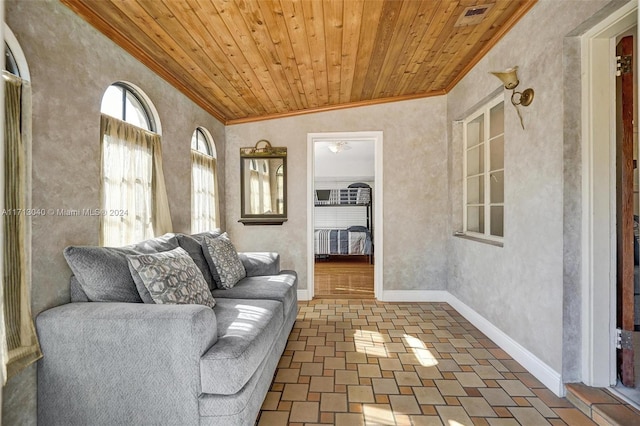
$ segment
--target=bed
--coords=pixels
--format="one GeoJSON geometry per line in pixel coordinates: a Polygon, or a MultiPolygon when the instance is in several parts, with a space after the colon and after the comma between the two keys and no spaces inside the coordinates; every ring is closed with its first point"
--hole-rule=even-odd
{"type": "Polygon", "coordinates": [[[321,210],[316,210],[316,228],[314,232],[314,250],[317,258],[335,255],[361,255],[368,256],[372,261],[373,248],[371,226],[371,186],[361,183],[354,183],[347,188],[339,189],[316,189],[315,206],[321,210]]]}
{"type": "Polygon", "coordinates": [[[316,229],[314,233],[314,247],[316,255],[371,255],[371,234],[369,230],[364,227],[357,226],[346,229],[316,229]]]}

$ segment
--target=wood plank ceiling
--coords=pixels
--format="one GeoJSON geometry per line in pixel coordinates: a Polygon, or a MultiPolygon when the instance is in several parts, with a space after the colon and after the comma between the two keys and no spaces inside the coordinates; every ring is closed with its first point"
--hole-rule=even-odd
{"type": "Polygon", "coordinates": [[[232,124],[318,111],[444,94],[452,88],[482,57],[534,4],[535,0],[186,0],[60,0],[66,5],[225,124],[232,124]],[[470,22],[458,22],[465,14],[470,22]]]}

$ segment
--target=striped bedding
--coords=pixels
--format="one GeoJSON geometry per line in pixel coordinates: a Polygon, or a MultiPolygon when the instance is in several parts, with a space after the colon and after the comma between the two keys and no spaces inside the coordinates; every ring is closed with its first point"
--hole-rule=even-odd
{"type": "Polygon", "coordinates": [[[315,230],[314,241],[315,254],[330,255],[334,254],[341,255],[367,255],[371,254],[371,237],[369,231],[364,232],[330,229],[315,230]]]}

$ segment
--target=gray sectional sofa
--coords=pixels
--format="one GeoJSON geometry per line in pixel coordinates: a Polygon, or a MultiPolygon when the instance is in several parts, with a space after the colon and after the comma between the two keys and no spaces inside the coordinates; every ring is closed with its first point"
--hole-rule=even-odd
{"type": "Polygon", "coordinates": [[[239,257],[246,271],[246,276],[230,289],[215,288],[215,272],[208,267],[203,251],[201,236],[170,235],[123,248],[69,247],[64,253],[74,274],[70,282],[72,302],[43,312],[35,320],[44,357],[38,363],[38,424],[44,425],[251,425],[255,422],[297,314],[297,277],[294,271],[280,271],[279,256],[273,253],[241,253],[239,257]],[[124,268],[123,259],[132,254],[161,252],[178,246],[187,251],[203,274],[210,285],[215,304],[213,308],[197,304],[167,304],[143,303],[135,293],[135,284],[124,268]]]}

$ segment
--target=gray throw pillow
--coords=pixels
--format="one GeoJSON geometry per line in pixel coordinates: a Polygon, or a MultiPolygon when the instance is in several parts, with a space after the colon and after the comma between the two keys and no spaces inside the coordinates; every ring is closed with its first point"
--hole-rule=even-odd
{"type": "Polygon", "coordinates": [[[246,271],[235,249],[226,232],[216,238],[208,236],[204,237],[203,249],[205,256],[211,267],[216,269],[219,275],[219,281],[216,281],[218,288],[227,289],[231,288],[239,281],[246,276],[246,271]]]}
{"type": "MultiPolygon", "coordinates": [[[[206,249],[204,246],[204,240],[206,237],[215,238],[219,237],[223,233],[218,227],[216,229],[195,234],[189,236],[199,243],[201,247],[205,261],[206,266],[209,270],[212,280],[211,284],[210,289],[213,290],[219,287],[220,277],[216,268],[209,261],[206,256],[206,249]]],[[[191,251],[185,247],[182,247],[189,252],[191,251]]],[[[205,277],[206,280],[206,274],[205,277]]]]}
{"type": "Polygon", "coordinates": [[[205,280],[210,289],[215,289],[216,285],[211,272],[209,265],[204,255],[201,242],[192,236],[183,234],[177,234],[177,238],[180,246],[190,255],[202,273],[205,280]]]}
{"type": "Polygon", "coordinates": [[[166,234],[162,236],[144,241],[137,244],[121,247],[75,246],[69,246],[64,251],[64,255],[72,271],[89,301],[102,302],[142,302],[137,288],[129,269],[126,256],[130,255],[154,253],[171,250],[179,246],[175,234],[166,234]]]}
{"type": "Polygon", "coordinates": [[[153,302],[160,304],[199,304],[211,307],[215,307],[215,301],[200,271],[188,253],[183,248],[179,247],[170,251],[152,254],[132,255],[127,256],[128,264],[133,275],[134,271],[144,284],[153,302]]]}

